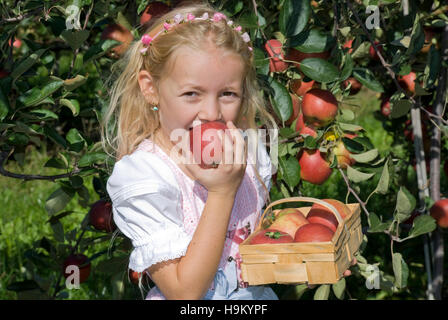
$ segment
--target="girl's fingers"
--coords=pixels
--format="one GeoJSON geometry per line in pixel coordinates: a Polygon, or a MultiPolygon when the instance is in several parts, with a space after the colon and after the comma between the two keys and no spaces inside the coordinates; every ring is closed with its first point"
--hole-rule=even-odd
{"type": "Polygon", "coordinates": [[[220,135],[221,141],[223,148],[223,164],[233,164],[234,152],[233,142],[229,136],[226,132],[220,131],[220,135]]]}

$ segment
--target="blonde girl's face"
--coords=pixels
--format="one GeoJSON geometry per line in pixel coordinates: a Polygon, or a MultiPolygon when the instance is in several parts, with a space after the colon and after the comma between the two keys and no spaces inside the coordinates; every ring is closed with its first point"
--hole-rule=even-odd
{"type": "MultiPolygon", "coordinates": [[[[158,88],[158,97],[160,117],[160,124],[164,135],[169,138],[172,131],[176,129],[183,129],[187,130],[198,124],[213,121],[221,121],[225,123],[230,120],[235,123],[242,103],[244,68],[243,62],[240,56],[234,53],[210,45],[201,50],[194,49],[185,46],[178,49],[172,58],[171,65],[167,66],[167,74],[161,77],[158,88]]],[[[178,142],[171,139],[173,143],[178,142]]]]}

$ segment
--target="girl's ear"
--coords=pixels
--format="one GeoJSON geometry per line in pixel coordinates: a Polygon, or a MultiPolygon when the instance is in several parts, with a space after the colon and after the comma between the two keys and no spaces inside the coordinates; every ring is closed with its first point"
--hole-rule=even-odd
{"type": "Polygon", "coordinates": [[[156,87],[151,76],[149,72],[145,70],[143,70],[139,72],[138,77],[138,81],[140,88],[141,91],[146,101],[147,102],[152,105],[158,105],[158,95],[156,87]]]}

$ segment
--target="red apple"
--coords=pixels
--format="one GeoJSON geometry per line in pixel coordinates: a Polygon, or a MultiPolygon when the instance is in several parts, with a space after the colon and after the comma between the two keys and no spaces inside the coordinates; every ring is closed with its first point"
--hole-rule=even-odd
{"type": "Polygon", "coordinates": [[[163,15],[169,12],[171,9],[169,6],[164,3],[157,1],[149,4],[145,9],[142,14],[140,18],[140,25],[143,25],[148,22],[154,17],[158,17],[163,15]]]}
{"type": "Polygon", "coordinates": [[[351,84],[350,91],[350,95],[353,95],[357,93],[361,90],[362,85],[356,78],[352,77],[349,78],[343,82],[343,86],[344,90],[346,88],[351,84]]]}
{"type": "Polygon", "coordinates": [[[335,119],[338,109],[338,103],[334,95],[330,91],[319,89],[312,89],[304,95],[302,102],[302,110],[304,117],[305,122],[312,125],[316,127],[320,127],[324,126],[328,124],[335,119]]]}
{"type": "Polygon", "coordinates": [[[89,214],[89,221],[92,226],[96,229],[101,231],[112,232],[117,228],[113,220],[112,208],[112,204],[105,200],[99,200],[92,205],[89,214]]]}
{"type": "Polygon", "coordinates": [[[140,272],[137,272],[131,269],[128,269],[128,277],[130,281],[134,284],[138,285],[139,283],[139,279],[144,277],[144,273],[140,272]]]}
{"type": "MultiPolygon", "coordinates": [[[[311,223],[319,223],[324,225],[331,229],[334,233],[335,232],[339,223],[334,213],[329,209],[317,203],[314,203],[309,212],[307,216],[307,220],[311,223]]],[[[324,199],[322,200],[334,206],[340,215],[343,220],[344,218],[350,214],[350,209],[342,202],[335,199],[324,199]]]]}
{"type": "Polygon", "coordinates": [[[312,127],[305,125],[303,117],[303,114],[300,112],[297,118],[295,131],[300,133],[301,134],[305,135],[309,135],[315,138],[317,137],[317,132],[312,127]]]}
{"type": "Polygon", "coordinates": [[[300,210],[296,208],[287,208],[280,211],[276,217],[274,221],[269,227],[282,232],[287,233],[292,237],[294,237],[296,230],[303,225],[309,223],[308,221],[300,210]]]}
{"type": "Polygon", "coordinates": [[[298,155],[298,159],[300,166],[300,175],[302,179],[311,183],[320,185],[326,181],[330,176],[332,171],[329,164],[322,155],[319,150],[315,150],[303,149],[298,155]]]}
{"type": "Polygon", "coordinates": [[[353,51],[352,45],[354,40],[353,39],[349,39],[351,40],[348,40],[344,43],[343,48],[347,48],[348,49],[348,53],[352,53],[353,51]]]}
{"type": "MultiPolygon", "coordinates": [[[[369,54],[371,58],[372,59],[378,61],[379,59],[379,57],[373,46],[371,45],[369,49],[369,54]]],[[[383,54],[383,51],[382,46],[381,44],[380,46],[378,41],[376,41],[374,42],[381,55],[383,54]]]]}
{"type": "Polygon", "coordinates": [[[294,242],[318,242],[331,241],[333,237],[334,233],[331,229],[321,224],[310,223],[305,225],[304,225],[297,230],[294,238],[294,242]]]}
{"type": "Polygon", "coordinates": [[[293,238],[287,233],[277,230],[271,228],[267,228],[259,231],[254,235],[250,241],[250,244],[264,244],[268,243],[272,244],[279,243],[291,243],[293,242],[293,238]]]}
{"type": "Polygon", "coordinates": [[[291,116],[285,123],[287,126],[291,125],[298,116],[300,109],[300,102],[299,98],[295,95],[290,93],[291,98],[292,100],[293,108],[293,112],[291,116]]]}
{"type": "Polygon", "coordinates": [[[105,40],[109,39],[118,41],[123,43],[111,49],[112,51],[111,57],[117,58],[126,52],[127,49],[133,40],[134,39],[132,33],[128,29],[123,26],[119,24],[111,24],[106,27],[103,31],[101,35],[101,40],[105,40]]]}
{"type": "Polygon", "coordinates": [[[391,111],[390,99],[387,97],[388,98],[384,98],[381,103],[381,113],[384,115],[382,116],[388,117],[390,115],[391,111]]]}
{"type": "Polygon", "coordinates": [[[265,50],[267,51],[269,58],[270,56],[269,62],[269,66],[270,72],[280,72],[285,71],[288,67],[288,63],[284,61],[283,60],[285,56],[282,46],[282,44],[279,40],[273,39],[267,41],[265,45],[265,50]]]}
{"type": "MultiPolygon", "coordinates": [[[[425,40],[424,45],[421,50],[422,53],[428,53],[430,49],[432,42],[432,40],[435,36],[435,32],[432,28],[428,27],[426,27],[424,28],[425,40]]],[[[436,47],[438,48],[438,46],[436,43],[436,47]]]]}
{"type": "Polygon", "coordinates": [[[315,80],[305,81],[302,80],[304,79],[295,79],[291,81],[290,86],[290,90],[296,94],[301,97],[307,93],[310,90],[316,86],[315,80]]]}
{"type": "Polygon", "coordinates": [[[411,95],[415,94],[415,87],[416,73],[414,72],[410,72],[409,74],[402,76],[398,76],[398,81],[400,85],[407,93],[411,95]]]}
{"type": "Polygon", "coordinates": [[[439,227],[444,228],[448,228],[448,199],[441,199],[434,203],[434,204],[430,209],[430,215],[436,220],[439,227]]]}
{"type": "Polygon", "coordinates": [[[3,69],[0,69],[0,79],[4,78],[8,76],[9,76],[10,72],[7,71],[3,69]]]}
{"type": "Polygon", "coordinates": [[[320,58],[326,60],[328,59],[330,55],[330,51],[326,51],[318,53],[305,53],[293,48],[290,48],[288,53],[286,57],[286,60],[290,60],[296,62],[295,65],[297,69],[300,69],[300,62],[305,59],[308,58],[320,58]]]}
{"type": "Polygon", "coordinates": [[[217,132],[220,130],[226,131],[227,127],[224,123],[216,121],[212,121],[193,127],[190,131],[190,149],[193,154],[195,162],[199,164],[201,168],[206,169],[213,168],[222,161],[222,145],[217,132]]]}
{"type": "Polygon", "coordinates": [[[65,278],[67,278],[74,273],[72,272],[74,271],[66,272],[68,266],[73,265],[78,266],[79,268],[79,277],[80,275],[79,283],[82,283],[86,281],[90,274],[91,268],[91,264],[88,260],[88,257],[83,254],[72,254],[65,259],[63,263],[63,273],[65,278]]]}
{"type": "MultiPolygon", "coordinates": [[[[14,38],[14,42],[13,40],[12,45],[14,48],[20,48],[22,44],[22,41],[20,39],[14,38]]],[[[10,38],[8,42],[9,46],[11,46],[11,40],[10,38]]]]}

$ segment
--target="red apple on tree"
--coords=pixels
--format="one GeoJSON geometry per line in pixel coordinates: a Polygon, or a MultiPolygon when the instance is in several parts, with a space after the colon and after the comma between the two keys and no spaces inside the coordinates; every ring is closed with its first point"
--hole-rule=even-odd
{"type": "Polygon", "coordinates": [[[10,72],[7,71],[3,69],[0,69],[0,79],[4,78],[8,76],[9,76],[10,72]]]}
{"type": "Polygon", "coordinates": [[[304,95],[302,102],[302,110],[304,117],[305,122],[315,127],[320,127],[324,126],[328,124],[335,119],[338,109],[338,103],[334,95],[330,91],[319,89],[312,89],[304,95]]]}
{"type": "Polygon", "coordinates": [[[351,40],[348,40],[344,43],[343,48],[347,48],[348,49],[348,53],[352,53],[353,51],[352,45],[354,40],[353,39],[349,39],[351,40]]]}
{"type": "MultiPolygon", "coordinates": [[[[371,45],[369,49],[369,54],[371,58],[372,59],[378,61],[379,59],[379,57],[373,46],[371,45]]],[[[380,54],[382,55],[383,53],[382,45],[381,44],[380,46],[378,41],[376,41],[374,42],[380,54]]]]}
{"type": "Polygon", "coordinates": [[[287,233],[271,228],[267,228],[259,231],[252,237],[249,244],[264,244],[271,243],[269,244],[282,243],[292,243],[293,241],[293,237],[292,237],[287,233]]]}
{"type": "Polygon", "coordinates": [[[402,76],[398,76],[398,81],[400,85],[407,93],[411,95],[415,94],[415,87],[416,73],[414,72],[410,72],[409,74],[402,76]]]}
{"type": "MultiPolygon", "coordinates": [[[[342,140],[339,140],[336,145],[333,151],[337,159],[338,164],[340,168],[345,169],[348,167],[346,166],[351,166],[357,162],[351,157],[351,153],[347,150],[342,140]]],[[[345,135],[346,138],[352,138],[356,135],[345,135]]]]}
{"type": "Polygon", "coordinates": [[[111,49],[112,53],[109,55],[113,58],[117,58],[125,53],[128,47],[134,39],[132,33],[128,29],[123,26],[119,24],[109,24],[103,31],[101,35],[101,40],[108,40],[106,39],[115,40],[123,43],[111,49]]]}
{"type": "Polygon", "coordinates": [[[380,105],[382,115],[386,117],[388,117],[389,116],[391,112],[391,108],[390,101],[389,97],[386,97],[382,99],[381,106],[380,105]]]}
{"type": "Polygon", "coordinates": [[[319,185],[325,182],[330,176],[332,171],[329,163],[322,155],[319,150],[304,149],[299,152],[298,157],[300,168],[300,173],[301,179],[311,183],[319,185]]]}
{"type": "Polygon", "coordinates": [[[163,15],[169,12],[171,9],[169,6],[162,2],[157,1],[149,4],[145,9],[142,14],[140,18],[140,25],[143,25],[148,22],[154,17],[158,17],[163,15]]]}
{"type": "Polygon", "coordinates": [[[279,40],[273,39],[271,39],[266,42],[265,46],[265,50],[267,51],[269,58],[270,56],[269,63],[269,68],[270,72],[280,72],[285,71],[288,67],[288,63],[284,61],[283,60],[285,56],[284,50],[283,49],[282,44],[279,40]]]}
{"type": "Polygon", "coordinates": [[[74,273],[71,271],[67,270],[67,267],[73,265],[79,268],[79,283],[81,283],[85,282],[88,278],[90,274],[91,268],[91,264],[88,260],[88,257],[83,254],[72,254],[65,259],[63,263],[63,274],[65,278],[67,278],[74,273]]]}
{"type": "Polygon", "coordinates": [[[297,230],[294,238],[294,242],[318,242],[331,241],[333,237],[334,233],[333,231],[324,225],[315,223],[311,223],[304,225],[297,230]]]}
{"type": "Polygon", "coordinates": [[[300,69],[300,62],[305,59],[308,58],[320,58],[326,60],[328,59],[330,55],[330,51],[326,51],[318,53],[305,53],[293,48],[290,48],[286,57],[286,60],[290,60],[296,62],[295,65],[297,69],[300,69]]]}
{"type": "Polygon", "coordinates": [[[271,228],[287,233],[292,237],[294,237],[296,230],[303,225],[309,223],[308,221],[300,210],[296,208],[287,208],[280,211],[276,217],[274,221],[269,228],[271,228]]]}
{"type": "Polygon", "coordinates": [[[342,83],[344,84],[342,85],[344,89],[351,85],[350,90],[350,95],[353,95],[357,93],[361,90],[362,86],[362,85],[357,79],[353,77],[350,77],[342,83]]]}
{"type": "Polygon", "coordinates": [[[430,209],[430,215],[436,220],[439,227],[444,228],[448,228],[448,199],[441,199],[434,203],[432,207],[430,209]]]}
{"type": "Polygon", "coordinates": [[[99,200],[92,205],[89,214],[89,223],[96,229],[100,231],[112,232],[117,228],[113,220],[112,208],[112,204],[105,200],[99,200]]]}
{"type": "Polygon", "coordinates": [[[316,86],[315,80],[306,81],[305,82],[303,78],[301,79],[295,79],[290,82],[290,90],[296,94],[300,97],[304,95],[310,90],[316,86]]]}
{"type": "Polygon", "coordinates": [[[214,168],[222,161],[222,144],[218,135],[218,131],[222,130],[224,134],[224,131],[229,128],[224,123],[217,121],[211,121],[196,126],[190,129],[190,149],[193,154],[195,162],[199,164],[201,168],[205,169],[214,168]]]}

